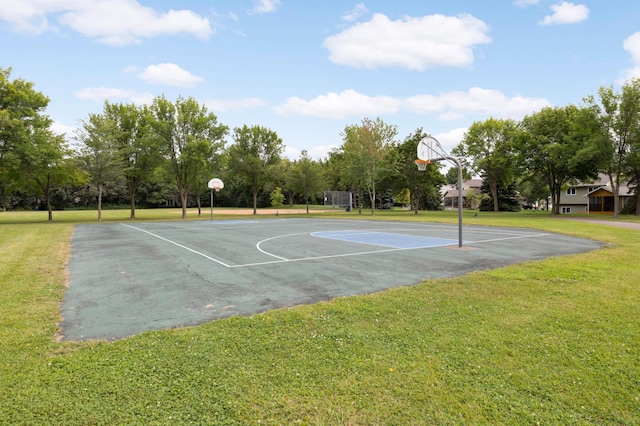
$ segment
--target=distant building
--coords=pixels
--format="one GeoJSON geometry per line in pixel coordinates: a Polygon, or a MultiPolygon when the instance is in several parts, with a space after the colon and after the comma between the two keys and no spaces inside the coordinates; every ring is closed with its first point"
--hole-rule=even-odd
{"type": "MultiPolygon", "coordinates": [[[[562,190],[559,203],[559,212],[566,214],[574,213],[595,214],[613,214],[614,210],[614,197],[608,175],[600,174],[596,181],[589,183],[578,183],[562,190]]],[[[620,208],[622,209],[631,198],[633,194],[626,183],[621,183],[619,188],[620,208]]]]}
{"type": "MultiPolygon", "coordinates": [[[[457,209],[458,205],[458,190],[456,185],[444,185],[441,191],[443,199],[443,204],[445,209],[457,209]]],[[[468,191],[472,189],[478,193],[480,193],[480,191],[483,181],[482,179],[472,179],[463,181],[462,195],[463,199],[463,207],[466,203],[466,198],[468,191]]]]}

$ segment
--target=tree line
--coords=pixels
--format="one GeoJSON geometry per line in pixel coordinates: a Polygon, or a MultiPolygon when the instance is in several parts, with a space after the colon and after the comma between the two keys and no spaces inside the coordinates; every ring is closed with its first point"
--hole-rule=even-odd
{"type": "MultiPolygon", "coordinates": [[[[73,135],[57,135],[51,130],[52,120],[45,114],[49,99],[35,89],[32,82],[11,78],[11,69],[0,69],[0,209],[47,208],[49,221],[55,209],[97,208],[100,221],[103,206],[128,206],[133,219],[137,207],[181,206],[183,219],[189,206],[201,207],[208,199],[207,181],[216,176],[225,182],[225,189],[216,195],[216,205],[256,208],[287,203],[306,204],[322,202],[323,190],[352,190],[358,212],[393,206],[394,201],[410,206],[417,213],[419,209],[442,209],[440,189],[452,177],[441,174],[439,164],[430,164],[425,172],[419,172],[414,163],[418,143],[428,135],[420,128],[399,142],[397,127],[378,118],[347,125],[341,135],[343,143],[324,159],[314,160],[304,150],[296,161],[283,158],[284,143],[274,130],[258,125],[246,125],[232,129],[219,122],[215,114],[192,98],[179,97],[173,102],[160,95],[149,105],[104,102],[102,113],[88,114],[73,135]]],[[[640,82],[632,81],[617,92],[610,88],[601,88],[597,97],[586,97],[583,106],[544,108],[519,122],[492,118],[473,124],[453,152],[465,164],[465,173],[480,175],[485,182],[484,207],[496,211],[519,208],[519,203],[508,203],[516,196],[533,201],[552,195],[554,202],[559,199],[560,190],[575,181],[593,179],[601,172],[607,173],[616,187],[629,180],[636,188],[639,176],[640,82]]]]}
{"type": "Polygon", "coordinates": [[[561,190],[580,182],[594,182],[600,173],[608,175],[614,200],[614,215],[618,216],[621,212],[619,191],[621,184],[628,184],[634,193],[634,202],[629,204],[627,212],[640,215],[640,198],[636,195],[640,177],[640,78],[626,83],[618,93],[611,87],[600,87],[597,96],[587,96],[581,106],[547,107],[519,121],[490,119],[472,124],[461,142],[452,152],[460,157],[468,168],[482,177],[490,192],[494,211],[498,211],[499,191],[518,185],[520,193],[532,198],[545,198],[550,195],[553,208],[552,214],[559,214],[561,190]]]}

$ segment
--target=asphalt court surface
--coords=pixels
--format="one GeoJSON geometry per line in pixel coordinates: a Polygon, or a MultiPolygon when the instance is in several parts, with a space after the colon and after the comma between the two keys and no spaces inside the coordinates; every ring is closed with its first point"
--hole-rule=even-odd
{"type": "Polygon", "coordinates": [[[554,256],[585,252],[602,247],[600,242],[528,229],[463,226],[463,248],[458,248],[458,226],[432,223],[290,218],[269,219],[131,223],[76,225],[71,244],[71,256],[68,264],[69,286],[62,304],[61,338],[65,340],[118,339],[149,330],[193,325],[235,315],[248,315],[272,309],[329,300],[335,297],[375,292],[394,287],[414,284],[426,279],[446,277],[554,256]]]}

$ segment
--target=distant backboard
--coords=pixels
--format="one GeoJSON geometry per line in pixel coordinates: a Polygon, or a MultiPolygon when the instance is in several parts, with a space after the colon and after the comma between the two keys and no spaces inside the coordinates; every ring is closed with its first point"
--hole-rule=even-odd
{"type": "Polygon", "coordinates": [[[208,183],[208,187],[217,191],[224,188],[224,184],[222,180],[218,178],[213,178],[215,179],[211,179],[208,183]]]}

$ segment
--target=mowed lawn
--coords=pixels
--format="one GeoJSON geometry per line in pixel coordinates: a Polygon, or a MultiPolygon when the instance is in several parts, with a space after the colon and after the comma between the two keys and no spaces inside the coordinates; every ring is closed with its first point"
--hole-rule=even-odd
{"type": "MultiPolygon", "coordinates": [[[[465,223],[534,228],[609,242],[606,248],[588,253],[544,260],[443,280],[432,280],[371,295],[343,298],[329,302],[216,321],[201,326],[146,333],[116,342],[56,342],[56,334],[66,282],[65,268],[74,222],[95,220],[95,212],[54,212],[54,223],[39,223],[42,213],[0,213],[0,424],[346,424],[350,425],[373,424],[640,424],[640,231],[559,219],[535,213],[465,215],[465,223]]],[[[420,212],[375,213],[377,219],[456,222],[456,212],[420,212]]],[[[165,212],[138,211],[139,220],[179,218],[165,212]]],[[[128,211],[105,212],[105,220],[127,220],[128,211]]],[[[338,213],[330,217],[358,218],[357,213],[338,213]]],[[[367,211],[361,218],[371,219],[367,211]]]]}

